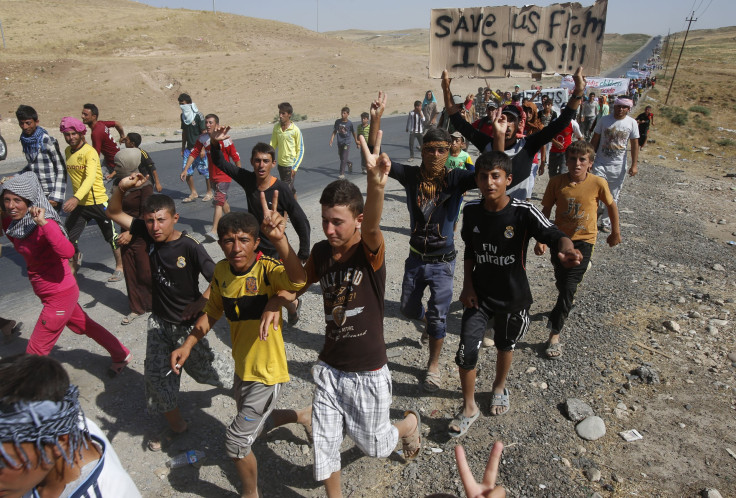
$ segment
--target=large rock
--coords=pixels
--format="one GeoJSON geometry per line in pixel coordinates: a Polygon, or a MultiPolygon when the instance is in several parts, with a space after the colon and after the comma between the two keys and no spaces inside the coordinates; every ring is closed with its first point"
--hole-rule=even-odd
{"type": "Polygon", "coordinates": [[[649,364],[643,364],[643,365],[634,370],[633,374],[639,377],[641,381],[650,384],[659,384],[660,380],[658,372],[649,364]]]}
{"type": "Polygon", "coordinates": [[[576,425],[575,429],[578,436],[586,440],[593,441],[598,440],[606,434],[606,427],[604,422],[600,417],[594,416],[589,416],[576,425]]]}
{"type": "Polygon", "coordinates": [[[718,490],[711,488],[706,488],[701,491],[700,495],[704,498],[722,498],[722,496],[718,490]]]}
{"type": "Polygon", "coordinates": [[[566,400],[565,405],[569,419],[574,422],[578,422],[586,418],[595,414],[592,408],[588,404],[577,398],[570,398],[566,400]]]}

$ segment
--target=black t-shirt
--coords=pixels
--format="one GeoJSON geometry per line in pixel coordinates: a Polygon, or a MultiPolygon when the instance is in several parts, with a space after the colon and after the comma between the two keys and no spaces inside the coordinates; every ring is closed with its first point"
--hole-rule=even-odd
{"type": "Polygon", "coordinates": [[[182,323],[182,315],[186,306],[200,298],[199,279],[201,273],[208,283],[212,280],[215,264],[200,243],[183,232],[178,239],[164,243],[157,243],[149,236],[145,223],[142,219],[136,219],[131,223],[130,230],[131,234],[142,237],[146,241],[152,276],[152,311],[159,317],[171,323],[182,323]]]}
{"type": "Polygon", "coordinates": [[[153,180],[153,173],[156,169],[153,161],[148,153],[144,150],[140,148],[141,154],[141,161],[139,165],[138,170],[145,176],[149,176],[151,181],[153,180]]]}
{"type": "Polygon", "coordinates": [[[646,112],[642,112],[641,114],[636,117],[637,123],[638,121],[638,126],[640,133],[647,131],[650,125],[650,121],[651,121],[649,116],[646,112]],[[644,121],[644,123],[640,123],[639,121],[644,121]]]}
{"type": "MultiPolygon", "coordinates": [[[[299,238],[299,248],[296,255],[302,260],[306,260],[309,256],[310,250],[310,227],[307,217],[294,197],[290,187],[280,180],[276,180],[271,186],[264,191],[267,203],[271,209],[274,192],[279,191],[277,211],[282,215],[286,212],[299,238]]],[[[219,142],[212,140],[210,146],[210,156],[214,164],[239,184],[245,190],[249,212],[255,216],[260,225],[263,221],[263,213],[260,196],[260,192],[257,187],[255,173],[237,166],[224,159],[219,142]]],[[[273,245],[264,234],[259,233],[260,243],[258,248],[263,254],[275,258],[279,258],[278,253],[273,245]]]]}
{"type": "Polygon", "coordinates": [[[528,308],[533,301],[525,268],[528,245],[531,237],[550,246],[550,250],[555,250],[558,240],[566,236],[535,207],[527,202],[511,199],[506,207],[496,212],[485,210],[482,199],[468,202],[464,208],[461,236],[465,244],[464,260],[474,260],[472,279],[475,290],[479,300],[487,303],[491,309],[500,311],[513,312],[528,308]]]}

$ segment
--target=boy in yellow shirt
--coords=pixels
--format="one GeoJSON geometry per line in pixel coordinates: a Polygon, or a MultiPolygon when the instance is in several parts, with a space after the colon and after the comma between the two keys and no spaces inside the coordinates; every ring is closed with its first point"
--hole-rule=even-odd
{"type": "Polygon", "coordinates": [[[305,285],[306,275],[299,259],[284,235],[285,221],[276,209],[279,195],[276,191],[270,209],[262,192],[261,199],[264,218],[260,229],[276,247],[281,261],[263,255],[257,251],[259,228],[256,218],[251,213],[231,212],[222,217],[217,228],[219,242],[226,259],[217,263],[210,287],[209,299],[202,315],[182,346],[171,354],[171,370],[178,375],[192,348],[211,328],[224,313],[230,326],[233,357],[235,361],[234,391],[238,414],[226,431],[226,452],[233,460],[243,485],[242,496],[258,496],[256,459],[251,450],[251,446],[262,431],[288,423],[298,422],[305,426],[311,426],[311,408],[300,410],[273,410],[283,385],[289,378],[280,317],[275,327],[260,327],[261,316],[269,299],[280,290],[297,291],[305,285]]]}
{"type": "Polygon", "coordinates": [[[95,149],[85,141],[86,127],[80,120],[72,117],[65,117],[61,120],[60,129],[68,146],[65,150],[66,166],[75,195],[64,202],[62,209],[69,214],[65,226],[69,239],[76,250],[71,262],[72,273],[76,273],[81,265],[82,255],[78,247],[78,241],[89,220],[95,219],[106,241],[110,244],[115,258],[116,267],[108,282],[120,281],[123,277],[123,269],[120,249],[115,242],[116,235],[113,222],[105,215],[108,199],[103,182],[103,176],[99,156],[95,149]]]}

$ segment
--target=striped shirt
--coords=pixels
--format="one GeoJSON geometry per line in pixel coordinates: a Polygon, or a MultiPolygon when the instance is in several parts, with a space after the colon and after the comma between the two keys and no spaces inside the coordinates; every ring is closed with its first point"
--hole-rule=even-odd
{"type": "Polygon", "coordinates": [[[411,111],[408,116],[406,127],[407,132],[424,134],[425,118],[421,112],[411,111]]]}

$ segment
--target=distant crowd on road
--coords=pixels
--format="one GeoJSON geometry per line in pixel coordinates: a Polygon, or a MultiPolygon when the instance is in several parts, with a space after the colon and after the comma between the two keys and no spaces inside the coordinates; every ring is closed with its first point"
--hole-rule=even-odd
{"type": "MultiPolygon", "coordinates": [[[[542,347],[550,361],[563,358],[561,335],[601,231],[612,248],[621,242],[618,203],[624,179],[638,173],[638,158],[654,120],[651,105],[634,119],[629,115],[641,93],[656,84],[656,76],[631,83],[628,95],[612,97],[587,92],[582,68],[578,68],[569,100],[558,108],[535,87],[533,96],[525,98],[518,85],[511,92],[480,87],[477,94],[453,95],[448,71],[442,73],[442,110],[431,89],[408,112],[409,158],[404,165],[381,152],[381,121],[387,102],[381,92],[355,127],[345,106],[334,124],[328,146],[336,145],[340,162],[338,178],[324,188],[319,201],[325,240],[310,246],[310,222],[298,202],[295,178],[304,158],[304,141],[289,102],[280,103],[270,142],[252,147],[249,168],[244,167],[228,131],[216,114],[203,114],[187,93],[179,95],[181,139],[181,177],[190,193],[179,202],[192,203],[201,197],[194,181],[195,172],[206,179],[203,200],[214,205],[212,226],[203,236],[218,243],[224,258],[216,264],[198,239],[177,229],[177,201],[164,193],[158,172],[138,133],[125,133],[121,122],[100,120],[95,104],[84,104],[80,118],[65,116],[59,126],[67,146],[64,151],[42,126],[34,107],[20,104],[16,112],[27,164],[19,174],[1,180],[2,229],[27,264],[28,277],[43,306],[23,357],[0,359],[3,385],[0,389],[0,463],[18,473],[20,495],[54,486],[63,494],[97,488],[115,490],[109,496],[137,496],[137,491],[101,430],[81,414],[77,391],[59,363],[47,358],[65,327],[93,339],[110,353],[109,376],[122,374],[133,357],[129,349],[81,309],[76,276],[83,264],[79,238],[90,219],[95,221],[114,254],[115,267],[108,281],[125,280],[130,312],[120,322],[126,326],[148,313],[143,393],[149,413],[163,414],[164,428],[145,443],[151,452],[165,449],[189,430],[177,404],[182,370],[200,383],[233,389],[238,413],[225,432],[226,450],[242,481],[242,496],[258,496],[258,468],[251,448],[259,434],[289,423],[303,426],[313,446],[315,480],[323,482],[328,496],[341,496],[340,448],[345,432],[370,457],[388,457],[400,441],[407,461],[419,456],[424,438],[419,410],[408,407],[398,421],[390,421],[391,387],[383,329],[387,253],[400,249],[386,246],[381,227],[385,188],[390,177],[404,188],[411,226],[399,306],[405,317],[423,324],[420,343],[427,346],[427,365],[419,386],[430,396],[447,386],[440,367],[457,257],[454,240],[458,222],[463,243],[462,325],[456,358],[463,404],[446,428],[451,437],[465,436],[482,413],[475,399],[476,368],[481,347],[495,345],[498,354],[490,404],[491,416],[505,415],[511,407],[507,380],[516,346],[529,329],[532,298],[524,264],[532,236],[536,255],[550,254],[558,296],[548,320],[549,337],[542,347]],[[299,322],[302,294],[313,284],[319,284],[325,316],[325,341],[314,369],[313,404],[296,410],[278,409],[278,399],[289,378],[283,335],[282,307],[291,327],[299,322]],[[224,314],[231,329],[231,360],[210,348],[205,335],[224,314]],[[349,151],[353,142],[359,150],[366,194],[345,176],[354,173],[349,151]],[[233,179],[246,193],[247,212],[231,211],[227,196],[233,179]],[[550,179],[538,208],[531,203],[535,178],[546,170],[550,179]],[[284,232],[289,221],[300,239],[293,247],[284,232]],[[199,275],[210,284],[200,293],[199,275]]],[[[459,472],[469,495],[478,490],[502,497],[504,488],[495,485],[501,444],[494,447],[482,484],[474,482],[461,447],[457,452],[459,472]]],[[[21,333],[19,323],[0,317],[0,327],[8,341],[21,333]]]]}

